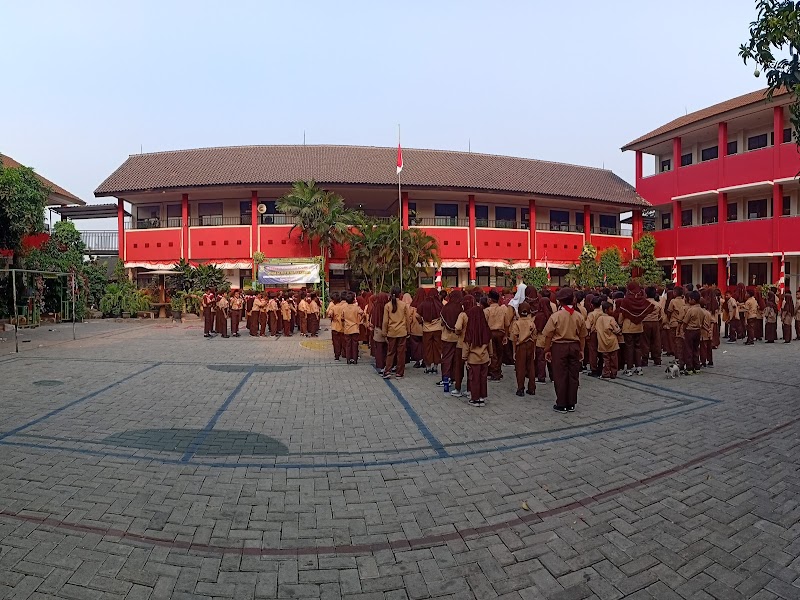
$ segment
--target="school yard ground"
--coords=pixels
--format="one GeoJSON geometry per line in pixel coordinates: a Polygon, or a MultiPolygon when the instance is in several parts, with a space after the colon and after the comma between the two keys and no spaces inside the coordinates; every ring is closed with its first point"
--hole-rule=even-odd
{"type": "Polygon", "coordinates": [[[0,595],[2,598],[297,598],[390,600],[433,598],[673,599],[800,598],[800,344],[722,345],[715,355],[716,369],[674,381],[652,366],[644,376],[608,382],[583,379],[577,411],[571,414],[554,413],[552,385],[539,385],[535,397],[516,398],[509,366],[503,383],[491,384],[488,406],[478,409],[440,392],[434,377],[409,368],[405,379],[387,383],[376,376],[367,359],[355,367],[332,361],[327,331],[318,339],[203,339],[199,321],[177,325],[159,321],[81,323],[72,342],[70,325],[46,326],[23,334],[19,354],[14,354],[13,332],[0,332],[0,595]]]}

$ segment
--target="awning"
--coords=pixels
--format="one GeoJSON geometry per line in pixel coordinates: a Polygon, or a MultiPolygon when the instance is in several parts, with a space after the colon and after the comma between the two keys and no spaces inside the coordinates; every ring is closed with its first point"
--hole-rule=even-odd
{"type": "Polygon", "coordinates": [[[491,267],[500,268],[519,269],[526,268],[530,267],[530,261],[527,260],[523,261],[519,261],[512,263],[507,262],[509,261],[485,261],[477,260],[476,263],[476,267],[491,267]]]}
{"type": "Polygon", "coordinates": [[[443,269],[444,268],[469,268],[469,261],[443,261],[441,265],[443,269]]]}
{"type": "MultiPolygon", "coordinates": [[[[97,204],[81,206],[67,206],[53,207],[51,210],[61,215],[62,219],[76,220],[81,219],[114,218],[118,218],[118,204],[97,204]]],[[[132,216],[128,211],[124,211],[124,215],[128,217],[132,216]]]]}
{"type": "MultiPolygon", "coordinates": [[[[251,261],[240,261],[230,260],[225,262],[217,261],[189,261],[192,266],[196,267],[200,264],[214,264],[217,268],[230,270],[237,269],[253,270],[251,261]]],[[[174,268],[178,261],[171,262],[125,262],[124,266],[127,268],[140,268],[150,270],[170,270],[174,268]]]]}

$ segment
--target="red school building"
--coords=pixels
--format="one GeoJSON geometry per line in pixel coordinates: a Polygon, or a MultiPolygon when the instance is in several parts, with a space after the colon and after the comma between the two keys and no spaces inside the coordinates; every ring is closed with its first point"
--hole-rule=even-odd
{"type": "MultiPolygon", "coordinates": [[[[323,188],[341,194],[349,206],[386,219],[399,214],[395,148],[303,145],[210,148],[132,155],[96,189],[95,197],[117,197],[120,256],[126,267],[141,271],[168,268],[180,259],[218,264],[234,286],[241,286],[251,273],[253,252],[261,251],[269,258],[308,257],[308,245],[298,243],[296,232],[290,237],[291,221],[276,211],[275,203],[298,180],[314,180],[323,188]],[[131,219],[125,219],[125,201],[132,205],[131,219]]],[[[419,227],[438,239],[444,286],[485,285],[514,285],[497,274],[498,267],[550,266],[555,282],[576,261],[586,240],[601,250],[616,245],[626,261],[632,256],[632,239],[642,232],[642,209],[650,208],[632,186],[608,170],[504,156],[445,151],[404,149],[402,227],[419,227]],[[633,212],[632,236],[621,230],[620,213],[633,212]]],[[[351,285],[345,248],[335,248],[328,262],[332,289],[342,289],[351,285]]],[[[422,273],[420,283],[428,283],[422,273]]]]}
{"type": "Polygon", "coordinates": [[[776,283],[780,277],[782,253],[786,258],[786,289],[795,289],[800,283],[800,203],[797,175],[800,170],[800,155],[791,134],[788,105],[791,97],[784,93],[776,94],[771,102],[767,101],[763,89],[680,117],[631,142],[621,149],[636,152],[636,191],[656,207],[654,222],[657,255],[667,270],[677,259],[679,283],[726,285],[727,261],[730,256],[730,285],[742,282],[748,285],[776,283]],[[646,153],[652,161],[645,164],[642,158],[646,153]],[[644,175],[644,167],[649,167],[650,174],[644,175]]]}

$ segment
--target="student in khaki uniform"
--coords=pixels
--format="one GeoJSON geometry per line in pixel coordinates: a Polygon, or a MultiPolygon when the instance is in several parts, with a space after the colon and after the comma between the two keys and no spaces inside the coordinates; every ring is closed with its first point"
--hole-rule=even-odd
{"type": "Polygon", "coordinates": [[[383,333],[383,318],[385,313],[384,309],[389,299],[389,294],[382,292],[370,297],[371,307],[368,324],[372,337],[372,343],[373,355],[375,359],[375,368],[379,375],[384,375],[387,355],[388,342],[386,337],[383,333]]]}
{"type": "Polygon", "coordinates": [[[307,295],[305,291],[301,291],[299,298],[299,301],[297,305],[297,312],[296,314],[301,336],[305,337],[308,336],[308,326],[307,317],[309,310],[308,311],[307,295]]]}
{"type": "Polygon", "coordinates": [[[588,366],[590,375],[594,377],[600,376],[601,372],[601,357],[602,353],[599,350],[598,334],[596,328],[596,322],[599,317],[604,314],[601,297],[599,295],[592,298],[592,311],[588,313],[586,320],[586,324],[588,336],[587,341],[588,366]]]}
{"type": "Polygon", "coordinates": [[[259,331],[261,315],[261,311],[266,308],[266,303],[263,298],[263,292],[259,292],[254,298],[251,307],[251,311],[249,323],[250,336],[259,336],[259,331]]]}
{"type": "Polygon", "coordinates": [[[317,337],[319,330],[321,307],[320,302],[315,292],[311,292],[306,300],[307,308],[306,316],[307,320],[307,332],[309,336],[317,337]]]}
{"type": "Polygon", "coordinates": [[[792,337],[792,321],[795,310],[794,304],[791,293],[788,292],[783,294],[780,317],[782,328],[782,334],[784,343],[791,343],[792,337]]]}
{"type": "Polygon", "coordinates": [[[345,304],[341,301],[339,292],[333,292],[330,299],[331,301],[326,312],[326,316],[330,319],[331,325],[331,331],[334,360],[339,361],[344,349],[343,338],[343,334],[342,311],[345,304]]]}
{"type": "Polygon", "coordinates": [[[662,348],[661,335],[664,318],[664,314],[660,304],[656,298],[656,288],[651,286],[644,289],[648,302],[654,305],[654,310],[645,316],[642,322],[643,327],[643,331],[641,339],[641,365],[646,367],[651,359],[656,367],[661,365],[662,348]]]}
{"type": "Polygon", "coordinates": [[[472,308],[467,314],[467,323],[462,352],[462,357],[467,366],[468,376],[468,390],[471,396],[468,404],[478,407],[484,407],[488,393],[487,381],[490,361],[492,359],[493,347],[491,340],[491,334],[484,309],[479,305],[472,308]]]}
{"type": "Polygon", "coordinates": [[[462,311],[463,292],[459,290],[454,290],[448,295],[447,302],[441,310],[441,334],[442,354],[441,358],[442,372],[442,379],[440,383],[443,386],[445,379],[452,381],[454,377],[456,354],[459,336],[456,330],[456,326],[458,318],[462,311]]]}
{"type": "Polygon", "coordinates": [[[549,318],[543,332],[546,338],[545,347],[545,357],[553,366],[554,383],[557,399],[553,409],[558,412],[574,412],[577,401],[579,378],[587,334],[584,320],[581,314],[573,308],[574,302],[574,290],[568,287],[558,291],[556,299],[562,307],[549,318]]]}
{"type": "Polygon", "coordinates": [[[341,316],[343,328],[343,334],[345,338],[345,354],[348,364],[357,364],[359,356],[359,350],[358,346],[360,331],[364,316],[364,312],[356,302],[354,293],[348,292],[345,298],[345,305],[343,308],[341,316]]]}
{"type": "Polygon", "coordinates": [[[424,373],[438,374],[438,367],[442,359],[442,343],[441,306],[438,299],[438,292],[434,289],[430,289],[426,297],[418,306],[418,318],[422,323],[422,330],[423,360],[425,367],[424,373]]]}
{"type": "Polygon", "coordinates": [[[465,395],[462,390],[464,375],[465,363],[463,357],[464,339],[468,322],[467,314],[476,304],[474,295],[468,294],[463,299],[461,303],[462,311],[458,316],[455,328],[458,338],[455,360],[453,379],[453,383],[451,391],[451,396],[459,398],[465,395]]]}
{"type": "Polygon", "coordinates": [[[643,375],[642,360],[641,338],[644,331],[643,320],[657,309],[657,304],[649,302],[639,284],[632,280],[627,286],[624,296],[620,301],[618,305],[619,312],[618,316],[622,331],[625,344],[625,357],[626,369],[624,374],[628,376],[637,375],[643,375]]]}
{"type": "Polygon", "coordinates": [[[424,288],[419,288],[413,300],[413,302],[409,294],[405,293],[402,300],[410,306],[410,328],[408,342],[408,346],[411,360],[416,361],[412,368],[423,368],[423,331],[422,320],[418,313],[418,308],[425,299],[426,295],[424,288]]]}
{"type": "Polygon", "coordinates": [[[726,291],[725,296],[725,305],[728,316],[728,338],[727,343],[736,343],[739,336],[739,318],[738,303],[730,291],[726,291]]]}
{"type": "Polygon", "coordinates": [[[713,368],[713,349],[714,319],[712,313],[709,309],[711,303],[709,299],[701,298],[700,305],[703,311],[703,319],[700,337],[700,368],[713,368]]]}
{"type": "Polygon", "coordinates": [[[614,317],[615,308],[613,304],[609,302],[603,302],[601,306],[601,314],[597,316],[594,325],[597,337],[598,352],[602,354],[603,358],[603,367],[601,379],[605,380],[616,379],[618,372],[618,365],[619,343],[618,338],[621,334],[621,329],[617,321],[614,317]]]}
{"type": "Polygon", "coordinates": [[[553,312],[551,308],[551,303],[549,299],[549,291],[543,289],[540,293],[537,310],[534,314],[534,321],[538,333],[536,344],[536,357],[537,383],[546,383],[546,374],[548,371],[552,382],[554,378],[552,364],[545,360],[545,352],[546,338],[543,332],[544,328],[553,312]]]}
{"type": "Polygon", "coordinates": [[[516,396],[525,397],[525,379],[528,378],[527,394],[535,396],[536,382],[535,355],[537,332],[534,322],[531,316],[531,306],[526,302],[522,302],[519,306],[519,318],[513,321],[510,328],[510,338],[514,345],[515,367],[517,386],[516,396]]]}
{"type": "Polygon", "coordinates": [[[270,335],[277,338],[280,332],[278,328],[278,317],[279,307],[277,299],[274,292],[270,292],[268,295],[268,299],[265,312],[262,308],[262,314],[261,318],[262,322],[261,329],[261,336],[264,336],[264,326],[265,320],[268,320],[270,335]]]}
{"type": "Polygon", "coordinates": [[[406,340],[409,332],[410,312],[410,306],[404,301],[399,299],[402,293],[399,287],[395,286],[391,291],[388,301],[383,308],[383,316],[381,326],[381,331],[387,342],[387,351],[383,379],[391,379],[393,367],[395,370],[395,378],[403,379],[406,361],[406,340]]]}
{"type": "Polygon", "coordinates": [[[225,293],[220,294],[216,302],[216,319],[215,317],[216,325],[216,331],[220,333],[222,338],[228,338],[228,313],[230,305],[225,293]]]}
{"type": "Polygon", "coordinates": [[[798,289],[796,293],[795,303],[795,332],[796,334],[795,341],[800,341],[800,289],[798,289]]]}
{"type": "Polygon", "coordinates": [[[241,295],[241,291],[237,289],[233,292],[233,296],[230,301],[231,327],[231,333],[233,337],[240,337],[239,332],[239,327],[245,302],[241,295]]]}
{"type": "Polygon", "coordinates": [[[281,314],[283,322],[283,329],[284,337],[291,337],[293,329],[293,318],[296,312],[296,310],[292,298],[285,298],[281,306],[281,314]]]}
{"type": "Polygon", "coordinates": [[[489,305],[486,309],[486,318],[491,332],[492,354],[492,359],[489,368],[489,376],[491,381],[496,382],[501,380],[503,376],[502,371],[502,365],[503,349],[507,339],[507,318],[508,316],[504,308],[499,305],[499,293],[495,290],[491,290],[488,295],[489,305]]]}
{"type": "Polygon", "coordinates": [[[696,291],[692,291],[689,295],[689,304],[683,315],[681,322],[681,328],[685,344],[684,354],[686,367],[685,365],[684,374],[698,374],[700,366],[700,351],[701,331],[704,319],[704,314],[702,309],[699,304],[700,298],[700,293],[696,291]]]}
{"type": "Polygon", "coordinates": [[[683,330],[680,325],[687,308],[684,296],[684,289],[677,285],[674,290],[674,297],[669,303],[667,310],[670,326],[670,335],[673,345],[675,360],[681,369],[685,370],[686,362],[684,358],[685,342],[683,335],[683,330]]]}
{"type": "Polygon", "coordinates": [[[744,304],[746,323],[747,321],[747,340],[744,345],[754,345],[756,334],[757,321],[759,320],[759,310],[758,301],[756,300],[754,290],[747,290],[747,299],[744,304]]]}
{"type": "Polygon", "coordinates": [[[778,312],[775,293],[769,291],[764,310],[764,335],[765,343],[774,343],[777,339],[777,332],[778,312]]]}
{"type": "Polygon", "coordinates": [[[210,338],[212,331],[214,328],[214,314],[213,309],[216,299],[215,295],[211,288],[207,288],[205,293],[202,297],[201,304],[204,322],[204,337],[210,338]]]}

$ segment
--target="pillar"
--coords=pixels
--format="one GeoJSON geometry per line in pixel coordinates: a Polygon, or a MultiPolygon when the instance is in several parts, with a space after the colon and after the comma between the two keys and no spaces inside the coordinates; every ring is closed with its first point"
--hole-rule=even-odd
{"type": "Polygon", "coordinates": [[[536,266],[536,206],[535,201],[532,197],[529,201],[529,236],[530,258],[530,267],[533,268],[536,266]]]}
{"type": "Polygon", "coordinates": [[[584,237],[586,245],[591,243],[591,218],[590,205],[584,205],[583,214],[583,219],[584,237]]]}
{"type": "Polygon", "coordinates": [[[720,256],[717,260],[717,287],[724,293],[727,289],[727,256],[724,257],[720,256]]]}
{"type": "Polygon", "coordinates": [[[784,118],[782,106],[777,106],[773,108],[773,119],[774,141],[773,151],[774,163],[774,169],[773,178],[780,178],[780,153],[779,148],[783,140],[784,118]]]}
{"type": "MultiPolygon", "coordinates": [[[[676,265],[677,272],[676,277],[676,285],[682,285],[681,276],[681,262],[680,260],[676,260],[674,264],[676,265]]],[[[676,253],[677,255],[677,250],[676,253]]]]}
{"type": "Polygon", "coordinates": [[[473,194],[468,195],[469,241],[470,254],[469,259],[470,285],[475,285],[477,277],[476,272],[476,257],[477,253],[476,226],[475,198],[473,194]]]}
{"type": "Polygon", "coordinates": [[[403,230],[408,230],[409,226],[409,206],[408,208],[409,200],[409,196],[408,192],[401,192],[402,216],[402,226],[403,230]]]}
{"type": "Polygon", "coordinates": [[[773,237],[772,250],[776,253],[780,253],[781,248],[780,229],[780,219],[782,214],[783,204],[783,186],[779,184],[773,184],[772,221],[772,233],[773,237]]]}
{"type": "Polygon", "coordinates": [[[189,230],[189,213],[188,194],[184,193],[182,196],[182,238],[181,258],[185,258],[188,260],[190,257],[189,230]]]}
{"type": "MultiPolygon", "coordinates": [[[[679,249],[678,247],[679,237],[678,233],[681,222],[681,201],[677,200],[673,200],[673,234],[675,237],[675,241],[674,245],[676,258],[679,254],[679,249]]],[[[679,267],[678,277],[680,280],[680,269],[679,267]]]]}
{"type": "Polygon", "coordinates": [[[118,255],[124,265],[125,257],[125,240],[124,219],[125,215],[124,206],[124,200],[119,197],[117,206],[118,228],[118,255]]]}
{"type": "Polygon", "coordinates": [[[637,188],[639,182],[642,178],[643,170],[643,155],[641,151],[636,151],[635,156],[636,176],[636,180],[637,188]]]}
{"type": "Polygon", "coordinates": [[[682,149],[680,136],[673,138],[673,156],[672,160],[673,164],[673,171],[677,171],[679,169],[680,165],[682,149]]]}
{"type": "Polygon", "coordinates": [[[727,257],[726,236],[725,236],[727,224],[727,193],[722,192],[718,192],[718,212],[717,235],[717,253],[718,255],[727,257]]]}
{"type": "Polygon", "coordinates": [[[635,243],[641,238],[643,231],[643,218],[641,209],[637,209],[632,211],[632,232],[633,242],[635,243]]]}
{"type": "MultiPolygon", "coordinates": [[[[260,245],[259,224],[260,222],[258,210],[258,192],[254,189],[251,193],[251,258],[255,252],[260,250],[260,245]]],[[[255,262],[253,260],[251,278],[252,282],[256,282],[257,275],[255,262]]]]}

